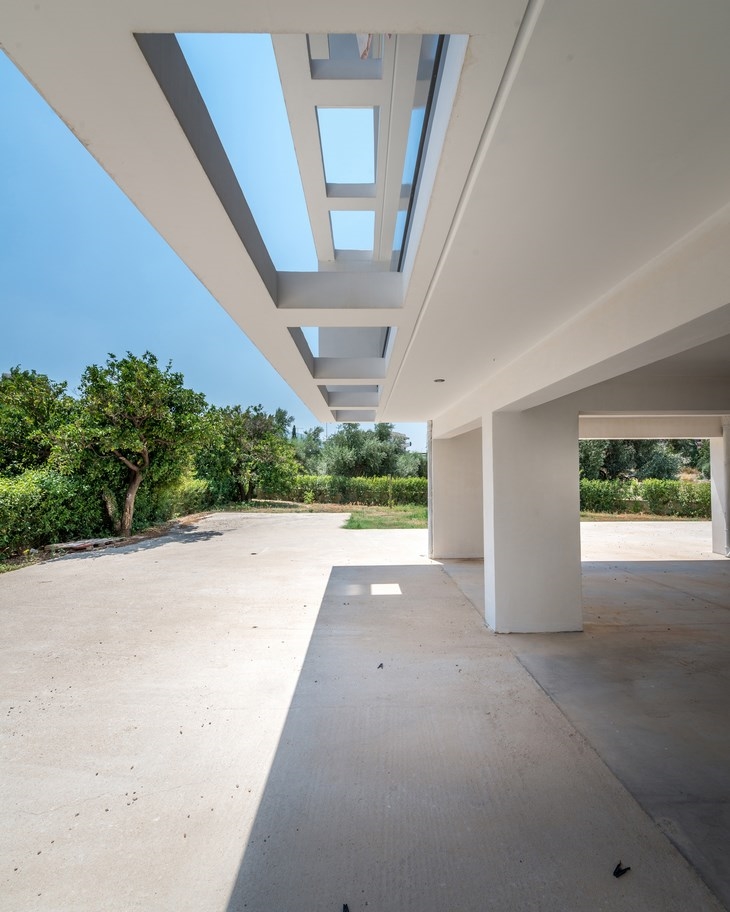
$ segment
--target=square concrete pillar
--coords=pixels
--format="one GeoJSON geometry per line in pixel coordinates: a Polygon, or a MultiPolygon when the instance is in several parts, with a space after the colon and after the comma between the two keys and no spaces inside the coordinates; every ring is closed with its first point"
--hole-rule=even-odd
{"type": "Polygon", "coordinates": [[[730,556],[730,419],[724,417],[722,422],[723,436],[710,438],[712,543],[712,552],[726,556],[730,556]]]}
{"type": "Polygon", "coordinates": [[[431,441],[429,471],[431,495],[429,515],[430,541],[430,556],[435,559],[444,558],[483,558],[483,516],[481,427],[469,432],[447,439],[435,439],[431,441]]]}
{"type": "Polygon", "coordinates": [[[496,632],[542,632],[577,631],[582,629],[578,448],[578,416],[574,406],[559,402],[520,412],[496,412],[483,420],[485,588],[486,622],[496,632]]]}

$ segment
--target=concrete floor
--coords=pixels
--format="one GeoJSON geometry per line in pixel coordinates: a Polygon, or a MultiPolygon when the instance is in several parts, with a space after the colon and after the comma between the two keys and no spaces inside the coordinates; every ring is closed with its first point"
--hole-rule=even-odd
{"type": "MultiPolygon", "coordinates": [[[[557,667],[555,692],[570,693],[570,673],[548,659],[561,638],[497,637],[486,631],[480,614],[440,566],[425,558],[425,532],[346,532],[337,514],[268,516],[222,514],[157,540],[113,551],[72,556],[0,577],[2,742],[0,868],[3,910],[110,910],[339,912],[346,902],[351,912],[430,912],[492,910],[659,912],[722,909],[690,866],[594,750],[593,742],[530,674],[557,667]],[[619,880],[611,875],[619,859],[632,870],[619,880]]],[[[569,639],[593,643],[594,660],[609,639],[587,631],[569,639]]],[[[715,716],[719,759],[727,745],[723,716],[715,716]]],[[[607,664],[621,679],[621,650],[614,649],[607,664]]],[[[668,797],[674,780],[656,782],[668,797]]],[[[636,653],[631,653],[630,675],[636,677],[636,653]]],[[[634,702],[622,695],[622,713],[634,702]]],[[[585,690],[585,671],[574,689],[585,690]]]]}
{"type": "MultiPolygon", "coordinates": [[[[730,561],[711,552],[711,523],[701,522],[582,523],[584,630],[583,634],[515,635],[505,638],[514,654],[719,897],[730,910],[730,634],[730,561]]],[[[446,568],[479,609],[483,610],[482,563],[446,561],[446,568]]]]}

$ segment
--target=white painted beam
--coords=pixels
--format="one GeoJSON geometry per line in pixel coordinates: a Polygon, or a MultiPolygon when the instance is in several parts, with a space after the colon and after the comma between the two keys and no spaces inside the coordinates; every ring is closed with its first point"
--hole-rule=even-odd
{"type": "Polygon", "coordinates": [[[330,56],[328,35],[326,34],[308,34],[308,40],[310,55],[313,60],[328,60],[330,56]]]}
{"type": "Polygon", "coordinates": [[[335,385],[360,384],[364,381],[380,381],[386,376],[387,362],[384,358],[345,358],[314,358],[313,378],[317,381],[326,381],[330,384],[335,385]]]}
{"type": "Polygon", "coordinates": [[[411,116],[417,80],[421,40],[421,36],[396,36],[394,43],[394,59],[392,67],[392,85],[388,105],[381,108],[381,121],[378,135],[376,184],[379,203],[376,213],[374,258],[381,261],[390,262],[397,214],[400,202],[402,179],[411,116]]]}
{"type": "Polygon", "coordinates": [[[342,392],[327,392],[327,403],[330,408],[348,408],[352,409],[373,408],[377,408],[379,401],[379,393],[370,393],[354,392],[350,393],[342,392]]]}
{"type": "Polygon", "coordinates": [[[325,197],[325,180],[315,103],[311,90],[312,83],[305,35],[288,34],[271,36],[275,53],[300,171],[317,256],[320,261],[334,261],[334,248],[328,212],[319,202],[325,197]]]}
{"type": "Polygon", "coordinates": [[[361,411],[355,410],[350,410],[338,409],[333,411],[333,417],[335,421],[345,423],[352,422],[356,423],[363,422],[372,422],[376,421],[376,410],[365,410],[361,411]]]}
{"type": "Polygon", "coordinates": [[[276,304],[280,310],[303,308],[327,309],[331,308],[351,310],[355,309],[398,308],[402,307],[404,292],[404,279],[402,274],[391,272],[375,272],[357,276],[334,272],[279,272],[277,278],[276,304]]]}
{"type": "Polygon", "coordinates": [[[579,420],[579,438],[584,439],[650,439],[709,438],[722,436],[722,417],[718,415],[694,415],[598,416],[588,416],[580,415],[579,420]]]}
{"type": "Polygon", "coordinates": [[[380,327],[386,322],[393,327],[398,327],[404,319],[403,312],[399,310],[372,309],[358,308],[353,309],[333,308],[322,309],[316,308],[294,308],[277,310],[282,325],[288,327],[298,326],[303,327],[380,327]]]}

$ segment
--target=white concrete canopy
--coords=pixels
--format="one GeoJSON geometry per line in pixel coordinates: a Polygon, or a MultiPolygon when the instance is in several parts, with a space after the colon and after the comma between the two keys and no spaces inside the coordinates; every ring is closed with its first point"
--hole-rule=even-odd
{"type": "Polygon", "coordinates": [[[727,247],[730,182],[725,153],[730,144],[730,59],[726,52],[730,7],[705,0],[690,5],[624,1],[597,6],[571,2],[419,3],[355,4],[273,2],[264,9],[225,1],[205,10],[198,3],[149,0],[119,4],[73,0],[42,6],[21,0],[6,0],[0,11],[0,38],[3,48],[322,421],[332,418],[317,381],[297,354],[287,327],[299,325],[400,325],[375,415],[382,420],[435,420],[435,436],[474,422],[493,397],[498,408],[509,404],[510,364],[520,365],[519,399],[601,364],[605,378],[730,332],[727,247]],[[422,180],[433,185],[418,214],[423,229],[401,272],[378,278],[394,282],[392,294],[375,285],[368,295],[356,281],[339,305],[321,290],[309,295],[311,281],[277,276],[216,190],[154,78],[134,36],[162,36],[182,32],[271,32],[282,64],[292,59],[306,34],[321,48],[323,35],[366,30],[382,35],[468,35],[464,69],[458,61],[441,94],[454,97],[432,130],[443,132],[443,146],[425,166],[422,180]],[[288,310],[314,305],[318,322],[304,324],[288,310]],[[672,286],[656,287],[656,272],[674,272],[672,286]],[[704,333],[693,332],[692,323],[709,317],[704,333]],[[384,305],[396,311],[384,321],[377,313],[384,305]]]}

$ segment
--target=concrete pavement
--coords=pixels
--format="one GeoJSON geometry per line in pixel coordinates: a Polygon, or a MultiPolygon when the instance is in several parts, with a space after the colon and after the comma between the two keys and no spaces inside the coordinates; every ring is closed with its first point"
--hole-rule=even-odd
{"type": "Polygon", "coordinates": [[[218,514],[163,538],[116,550],[63,558],[0,577],[2,733],[0,892],[7,910],[114,910],[339,912],[346,902],[351,912],[432,912],[484,910],[721,910],[689,864],[516,658],[506,638],[489,634],[479,613],[439,565],[427,560],[425,531],[343,531],[341,514],[218,514]],[[632,870],[619,880],[611,874],[619,859],[632,870]]]}
{"type": "MultiPolygon", "coordinates": [[[[505,638],[514,654],[716,893],[730,909],[730,670],[726,661],[730,644],[730,561],[712,552],[710,522],[650,522],[582,523],[584,630],[583,634],[513,635],[505,638]]],[[[483,563],[475,561],[448,561],[443,565],[479,610],[483,610],[483,563]]]]}

